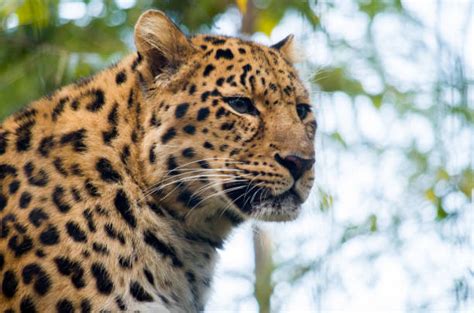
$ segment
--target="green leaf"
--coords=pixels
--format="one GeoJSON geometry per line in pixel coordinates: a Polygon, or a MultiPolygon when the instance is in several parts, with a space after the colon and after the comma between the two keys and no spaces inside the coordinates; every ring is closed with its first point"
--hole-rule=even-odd
{"type": "Polygon", "coordinates": [[[371,100],[373,105],[376,109],[380,109],[380,106],[381,108],[383,101],[382,103],[383,97],[383,93],[375,95],[370,95],[371,100]]]}
{"type": "Polygon", "coordinates": [[[436,203],[438,202],[438,198],[435,193],[433,188],[430,188],[425,191],[425,198],[431,202],[432,203],[436,203]]]}
{"type": "Polygon", "coordinates": [[[376,232],[378,228],[377,221],[377,216],[375,214],[371,214],[369,217],[369,225],[370,232],[376,232]]]}
{"type": "Polygon", "coordinates": [[[437,204],[436,219],[437,221],[441,221],[448,217],[449,214],[446,212],[442,206],[442,201],[439,200],[437,204]]]}
{"type": "Polygon", "coordinates": [[[274,14],[273,15],[271,11],[268,10],[264,10],[266,11],[261,11],[261,12],[258,17],[256,23],[256,31],[259,31],[265,33],[269,37],[271,33],[274,28],[278,23],[281,18],[281,16],[274,14]]]}
{"type": "Polygon", "coordinates": [[[360,82],[354,79],[350,78],[343,68],[339,67],[334,68],[324,68],[318,71],[313,77],[313,81],[322,91],[329,92],[341,91],[351,96],[355,96],[361,94],[365,94],[364,90],[360,82]]]}
{"type": "Polygon", "coordinates": [[[446,181],[450,179],[450,175],[449,174],[446,170],[445,168],[439,168],[436,173],[436,180],[439,181],[444,180],[446,181]]]}
{"type": "Polygon", "coordinates": [[[457,106],[449,107],[449,110],[453,113],[461,116],[467,121],[472,123],[473,121],[474,123],[474,110],[466,106],[462,106],[461,105],[457,106]]]}
{"type": "Polygon", "coordinates": [[[331,133],[330,136],[331,139],[338,143],[345,148],[348,148],[347,144],[339,132],[336,131],[336,132],[331,133]]]}
{"type": "Polygon", "coordinates": [[[48,6],[49,1],[37,0],[26,0],[20,5],[16,11],[19,21],[19,25],[31,25],[38,30],[40,30],[49,24],[50,18],[50,12],[48,6]]]}
{"type": "Polygon", "coordinates": [[[472,200],[472,197],[474,189],[474,170],[469,168],[470,169],[466,169],[462,172],[460,180],[458,186],[459,190],[470,200],[472,200]]]}
{"type": "Polygon", "coordinates": [[[334,200],[333,196],[321,190],[320,191],[320,195],[321,199],[320,206],[320,210],[324,213],[328,212],[333,206],[334,200]]]}

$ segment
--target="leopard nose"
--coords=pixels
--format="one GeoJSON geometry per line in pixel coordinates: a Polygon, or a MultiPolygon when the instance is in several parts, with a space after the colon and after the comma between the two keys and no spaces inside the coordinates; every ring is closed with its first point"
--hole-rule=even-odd
{"type": "Polygon", "coordinates": [[[278,163],[287,168],[290,173],[293,177],[295,181],[299,179],[304,173],[312,167],[315,162],[315,158],[307,159],[303,158],[293,155],[289,155],[282,158],[279,154],[275,154],[275,159],[278,163]]]}

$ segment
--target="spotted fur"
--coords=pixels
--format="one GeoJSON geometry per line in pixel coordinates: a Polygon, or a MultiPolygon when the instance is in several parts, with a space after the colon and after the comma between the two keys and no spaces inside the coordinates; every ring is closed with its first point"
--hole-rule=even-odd
{"type": "Polygon", "coordinates": [[[137,22],[135,36],[138,52],[94,76],[58,90],[5,120],[0,129],[0,309],[18,312],[83,312],[151,310],[157,312],[197,312],[203,310],[211,283],[217,253],[231,229],[249,218],[265,220],[290,220],[295,218],[313,183],[314,139],[316,124],[308,105],[309,99],[291,64],[291,36],[271,48],[239,39],[220,36],[200,35],[188,38],[160,11],[147,11],[137,22]]]}

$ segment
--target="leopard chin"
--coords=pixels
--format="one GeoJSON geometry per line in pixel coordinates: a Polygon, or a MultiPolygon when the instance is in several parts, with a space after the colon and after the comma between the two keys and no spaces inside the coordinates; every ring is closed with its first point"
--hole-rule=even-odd
{"type": "Polygon", "coordinates": [[[299,216],[304,200],[294,188],[292,188],[277,196],[271,195],[269,188],[263,188],[247,183],[232,183],[225,185],[226,195],[241,212],[250,217],[257,220],[268,221],[290,221],[295,219],[299,216]]]}
{"type": "Polygon", "coordinates": [[[254,205],[254,206],[250,215],[253,218],[257,220],[276,222],[289,221],[295,220],[299,216],[302,207],[302,203],[298,197],[290,193],[289,195],[282,198],[280,195],[277,199],[270,199],[266,200],[254,205]]]}

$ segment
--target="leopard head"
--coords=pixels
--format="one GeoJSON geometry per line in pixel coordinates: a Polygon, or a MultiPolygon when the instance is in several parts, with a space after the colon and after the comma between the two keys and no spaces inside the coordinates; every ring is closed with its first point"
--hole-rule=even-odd
{"type": "Polygon", "coordinates": [[[292,64],[293,36],[288,37],[270,47],[236,38],[208,35],[187,36],[167,17],[161,11],[148,11],[141,16],[135,28],[135,39],[139,55],[145,60],[144,65],[149,71],[151,79],[143,83],[146,104],[145,131],[141,154],[146,185],[158,203],[169,208],[175,208],[181,216],[197,214],[231,214],[240,218],[252,218],[270,221],[287,221],[297,217],[302,204],[307,198],[314,181],[313,166],[315,158],[314,140],[316,129],[316,121],[312,112],[308,93],[299,79],[292,64]]]}

